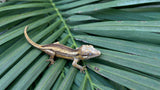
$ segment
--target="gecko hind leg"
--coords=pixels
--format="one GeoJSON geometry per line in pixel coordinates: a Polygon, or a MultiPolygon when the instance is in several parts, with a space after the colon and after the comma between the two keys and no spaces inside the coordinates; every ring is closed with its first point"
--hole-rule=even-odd
{"type": "Polygon", "coordinates": [[[54,60],[55,52],[51,53],[46,52],[49,56],[50,54],[50,58],[47,60],[45,60],[50,62],[50,65],[49,66],[53,64],[54,64],[54,60]]]}
{"type": "Polygon", "coordinates": [[[54,64],[54,60],[55,52],[52,52],[48,50],[43,50],[46,54],[50,55],[50,58],[47,60],[45,60],[50,62],[50,65],[49,66],[53,64],[54,64]]]}
{"type": "Polygon", "coordinates": [[[51,57],[47,60],[45,61],[49,61],[51,66],[53,63],[54,65],[54,56],[49,56],[51,57]]]}

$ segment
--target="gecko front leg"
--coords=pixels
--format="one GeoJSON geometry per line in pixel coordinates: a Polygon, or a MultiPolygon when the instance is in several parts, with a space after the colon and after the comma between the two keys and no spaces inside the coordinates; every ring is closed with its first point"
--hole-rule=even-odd
{"type": "Polygon", "coordinates": [[[73,66],[79,69],[80,69],[81,72],[84,72],[84,70],[88,70],[86,68],[86,66],[81,66],[78,64],[77,64],[79,60],[80,59],[74,58],[73,62],[72,63],[73,66]]]}

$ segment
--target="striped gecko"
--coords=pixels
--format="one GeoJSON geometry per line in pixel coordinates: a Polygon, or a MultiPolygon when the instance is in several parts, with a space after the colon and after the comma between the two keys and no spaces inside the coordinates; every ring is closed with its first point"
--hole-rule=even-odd
{"type": "Polygon", "coordinates": [[[47,60],[45,61],[50,61],[52,65],[53,63],[54,65],[54,58],[55,56],[58,57],[66,59],[73,60],[72,65],[77,68],[84,72],[85,69],[86,71],[86,66],[82,66],[78,64],[79,60],[85,60],[96,57],[102,54],[101,53],[100,51],[95,49],[92,45],[83,45],[80,47],[76,49],[73,49],[67,46],[63,45],[58,42],[52,43],[53,44],[44,45],[40,45],[32,41],[29,37],[27,33],[27,30],[28,26],[26,26],[24,30],[24,33],[25,37],[30,44],[44,52],[49,55],[50,55],[50,58],[47,60]]]}

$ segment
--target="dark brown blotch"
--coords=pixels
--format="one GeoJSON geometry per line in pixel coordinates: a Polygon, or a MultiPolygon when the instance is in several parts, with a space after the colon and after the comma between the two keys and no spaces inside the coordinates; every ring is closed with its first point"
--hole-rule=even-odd
{"type": "Polygon", "coordinates": [[[99,68],[97,67],[93,68],[97,71],[99,71],[99,68]]]}

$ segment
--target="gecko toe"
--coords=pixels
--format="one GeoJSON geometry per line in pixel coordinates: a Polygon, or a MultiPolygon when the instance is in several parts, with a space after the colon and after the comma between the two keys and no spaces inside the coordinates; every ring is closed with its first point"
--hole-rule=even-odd
{"type": "Polygon", "coordinates": [[[86,66],[82,66],[84,67],[80,70],[80,72],[85,73],[85,70],[87,70],[86,66]]]}
{"type": "Polygon", "coordinates": [[[54,64],[54,60],[53,59],[49,59],[45,61],[49,61],[51,65],[54,64]]]}

